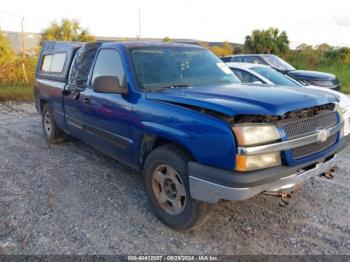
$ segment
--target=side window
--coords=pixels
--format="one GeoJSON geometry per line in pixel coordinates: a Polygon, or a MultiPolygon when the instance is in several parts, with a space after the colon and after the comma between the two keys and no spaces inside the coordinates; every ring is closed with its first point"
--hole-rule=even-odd
{"type": "Polygon", "coordinates": [[[58,54],[54,54],[44,55],[42,60],[41,69],[42,72],[51,73],[61,73],[63,70],[65,64],[66,58],[66,54],[64,53],[56,53],[58,54]]]}
{"type": "Polygon", "coordinates": [[[238,57],[240,56],[236,57],[232,57],[231,61],[234,62],[242,62],[242,57],[238,57]]]}
{"type": "Polygon", "coordinates": [[[242,83],[250,83],[257,82],[262,82],[262,80],[261,80],[250,73],[246,71],[240,69],[234,68],[230,69],[233,71],[236,76],[240,79],[242,83]]]}
{"type": "Polygon", "coordinates": [[[68,80],[69,85],[74,86],[80,89],[84,89],[86,87],[88,79],[89,73],[91,69],[94,59],[100,46],[100,43],[87,43],[78,50],[74,58],[69,75],[68,80]]]}
{"type": "Polygon", "coordinates": [[[126,86],[126,78],[124,69],[121,57],[118,51],[117,50],[109,49],[102,49],[99,53],[97,58],[96,61],[92,77],[92,84],[96,78],[100,76],[113,76],[117,77],[121,86],[126,86]]]}

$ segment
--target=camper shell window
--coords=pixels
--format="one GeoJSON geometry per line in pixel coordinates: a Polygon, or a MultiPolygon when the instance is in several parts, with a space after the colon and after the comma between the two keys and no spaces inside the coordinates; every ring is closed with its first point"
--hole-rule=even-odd
{"type": "Polygon", "coordinates": [[[41,69],[41,71],[48,73],[61,73],[63,70],[65,64],[66,58],[66,53],[56,53],[58,54],[54,54],[44,55],[43,58],[41,69]]]}
{"type": "Polygon", "coordinates": [[[79,48],[85,44],[77,42],[52,42],[48,41],[43,43],[42,50],[39,59],[36,71],[36,79],[46,79],[63,82],[66,82],[68,77],[68,73],[74,56],[79,48]]]}

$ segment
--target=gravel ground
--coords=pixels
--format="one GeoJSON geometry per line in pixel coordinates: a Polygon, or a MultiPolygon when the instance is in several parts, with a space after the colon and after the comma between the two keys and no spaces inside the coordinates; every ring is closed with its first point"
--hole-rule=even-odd
{"type": "Polygon", "coordinates": [[[139,174],[120,163],[106,157],[80,142],[75,140],[57,145],[49,145],[44,140],[40,124],[40,118],[31,104],[0,104],[0,254],[201,254],[350,254],[350,185],[349,181],[350,169],[350,145],[348,147],[334,179],[330,180],[318,177],[307,182],[300,191],[293,195],[287,206],[280,205],[280,200],[276,197],[264,195],[242,202],[222,202],[216,206],[206,224],[193,232],[183,233],[174,232],[159,222],[150,211],[139,174]]]}

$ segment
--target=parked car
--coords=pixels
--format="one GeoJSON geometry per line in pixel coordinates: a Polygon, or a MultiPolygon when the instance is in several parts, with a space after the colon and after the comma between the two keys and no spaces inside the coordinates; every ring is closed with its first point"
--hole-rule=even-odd
{"type": "Polygon", "coordinates": [[[277,56],[269,54],[246,54],[242,55],[235,55],[223,57],[220,59],[226,63],[230,62],[252,63],[257,64],[268,65],[295,79],[304,83],[310,85],[318,86],[335,90],[340,91],[341,87],[341,84],[335,75],[327,73],[315,71],[297,70],[292,66],[277,56]]]}
{"type": "Polygon", "coordinates": [[[41,114],[44,135],[49,143],[62,142],[67,135],[74,136],[113,158],[141,172],[150,205],[157,217],[168,226],[178,230],[188,230],[202,222],[214,203],[220,200],[244,200],[265,192],[279,193],[291,191],[305,180],[330,170],[339,161],[338,153],[346,147],[347,140],[342,134],[343,123],[335,95],[313,90],[248,86],[243,86],[228,67],[210,51],[200,46],[170,43],[137,42],[86,43],[47,42],[43,44],[37,67],[35,87],[35,101],[37,109],[41,114]]]}
{"type": "Polygon", "coordinates": [[[298,87],[306,87],[314,90],[318,90],[322,92],[326,92],[331,93],[337,96],[339,100],[339,104],[342,109],[344,121],[344,135],[346,136],[350,134],[350,98],[346,95],[337,91],[330,89],[325,89],[321,87],[310,85],[306,85],[280,72],[269,66],[257,64],[245,63],[236,63],[232,62],[226,64],[235,74],[241,81],[243,83],[258,83],[264,84],[285,86],[298,87]]]}

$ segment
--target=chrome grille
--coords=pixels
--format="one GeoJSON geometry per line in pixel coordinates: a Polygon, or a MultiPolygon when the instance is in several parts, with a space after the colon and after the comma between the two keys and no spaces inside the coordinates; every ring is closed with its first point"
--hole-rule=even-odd
{"type": "Polygon", "coordinates": [[[312,117],[307,117],[305,118],[292,120],[280,123],[279,126],[284,129],[289,140],[315,133],[316,129],[327,129],[337,124],[337,116],[336,112],[332,111],[328,111],[312,117]]]}
{"type": "MultiPolygon", "coordinates": [[[[335,111],[323,111],[316,115],[311,117],[300,118],[294,119],[289,119],[285,121],[281,121],[278,126],[284,129],[287,136],[289,140],[313,134],[319,129],[327,129],[337,124],[337,115],[335,111]]],[[[299,159],[317,153],[326,149],[332,145],[336,142],[337,134],[336,134],[329,137],[326,141],[307,145],[298,147],[291,150],[292,152],[293,159],[299,159]]]]}
{"type": "Polygon", "coordinates": [[[292,149],[292,153],[293,159],[297,160],[311,155],[326,149],[333,145],[336,141],[337,137],[337,134],[335,134],[331,136],[325,141],[320,143],[313,143],[308,145],[302,146],[292,149]]]}

